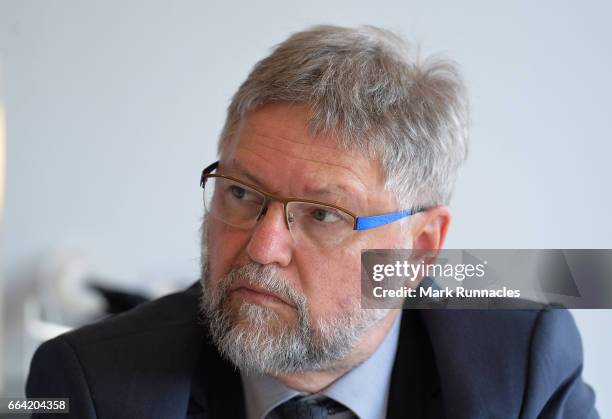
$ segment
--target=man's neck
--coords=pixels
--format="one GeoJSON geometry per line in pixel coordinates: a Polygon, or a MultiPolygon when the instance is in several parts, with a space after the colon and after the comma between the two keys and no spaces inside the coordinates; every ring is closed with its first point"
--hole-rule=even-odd
{"type": "Polygon", "coordinates": [[[297,373],[276,375],[275,377],[285,385],[296,390],[311,393],[315,393],[323,390],[352,369],[366,360],[375,352],[389,332],[394,321],[399,314],[401,310],[391,310],[385,317],[373,325],[365,332],[361,336],[352,352],[332,369],[323,371],[309,371],[297,373]]]}

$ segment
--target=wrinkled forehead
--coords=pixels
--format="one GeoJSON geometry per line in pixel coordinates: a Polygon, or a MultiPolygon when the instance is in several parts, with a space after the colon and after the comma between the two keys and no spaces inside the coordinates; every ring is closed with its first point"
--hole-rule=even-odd
{"type": "Polygon", "coordinates": [[[263,106],[245,116],[239,123],[231,140],[224,149],[220,157],[220,168],[242,170],[246,169],[266,179],[274,189],[283,189],[281,184],[289,182],[299,189],[332,187],[363,193],[381,188],[385,184],[379,160],[370,158],[357,150],[344,148],[333,135],[313,135],[308,126],[310,111],[308,106],[278,103],[263,106]]]}

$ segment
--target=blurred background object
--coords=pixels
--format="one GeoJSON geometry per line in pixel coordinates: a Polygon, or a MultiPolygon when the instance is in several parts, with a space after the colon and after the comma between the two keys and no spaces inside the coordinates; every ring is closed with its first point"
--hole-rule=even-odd
{"type": "Polygon", "coordinates": [[[6,323],[3,339],[6,359],[11,360],[6,366],[7,387],[4,391],[21,392],[24,373],[28,371],[31,356],[36,348],[43,342],[71,329],[100,320],[109,315],[121,313],[149,300],[182,288],[182,284],[174,284],[170,281],[165,281],[161,284],[153,282],[144,283],[137,291],[116,285],[118,281],[110,281],[94,271],[86,258],[78,253],[66,251],[54,251],[31,261],[31,270],[24,274],[23,280],[6,289],[11,298],[6,301],[3,308],[10,322],[6,323]]]}
{"type": "MultiPolygon", "coordinates": [[[[107,299],[113,299],[116,309],[193,283],[199,276],[199,226],[203,209],[199,177],[202,169],[215,160],[217,139],[229,100],[252,66],[290,33],[315,24],[328,23],[344,25],[372,24],[395,30],[420,43],[423,53],[442,53],[459,62],[471,97],[471,151],[451,204],[454,217],[446,245],[450,248],[612,248],[612,196],[608,182],[612,179],[612,128],[609,115],[612,108],[611,3],[600,1],[573,2],[539,1],[492,2],[483,0],[452,1],[354,0],[297,2],[274,0],[265,2],[139,1],[1,0],[0,5],[0,54],[3,58],[4,97],[7,123],[6,186],[0,241],[0,282],[4,289],[0,369],[6,383],[4,395],[21,395],[29,359],[38,340],[106,314],[107,299]],[[87,287],[94,282],[101,293],[87,287]]],[[[601,416],[612,417],[611,383],[612,311],[573,311],[584,340],[586,380],[596,388],[601,416]]]]}
{"type": "Polygon", "coordinates": [[[2,57],[0,54],[0,218],[2,214],[2,210],[4,203],[5,174],[5,142],[6,144],[5,136],[6,128],[5,115],[3,95],[3,84],[2,61],[2,57]]]}
{"type": "MultiPolygon", "coordinates": [[[[2,218],[2,212],[4,204],[5,166],[5,134],[6,130],[5,125],[5,115],[3,95],[3,83],[2,60],[2,55],[0,55],[0,230],[1,232],[2,218]]],[[[3,318],[3,312],[2,308],[4,307],[3,300],[4,296],[3,291],[3,271],[2,256],[0,253],[0,393],[1,395],[4,388],[4,380],[3,361],[4,357],[3,350],[4,344],[3,336],[4,338],[3,327],[4,323],[3,318]]]]}

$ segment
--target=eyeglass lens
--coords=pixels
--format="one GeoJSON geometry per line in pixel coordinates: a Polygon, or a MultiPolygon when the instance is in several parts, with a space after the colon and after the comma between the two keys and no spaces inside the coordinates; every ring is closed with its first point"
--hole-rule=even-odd
{"type": "MultiPolygon", "coordinates": [[[[253,228],[264,211],[269,204],[263,194],[239,182],[220,177],[209,177],[206,181],[204,191],[204,203],[207,212],[223,222],[235,227],[247,229],[253,228]]],[[[353,218],[344,212],[329,206],[298,201],[287,202],[285,210],[286,222],[293,237],[296,242],[307,240],[320,246],[324,246],[337,244],[353,233],[353,218]]]]}

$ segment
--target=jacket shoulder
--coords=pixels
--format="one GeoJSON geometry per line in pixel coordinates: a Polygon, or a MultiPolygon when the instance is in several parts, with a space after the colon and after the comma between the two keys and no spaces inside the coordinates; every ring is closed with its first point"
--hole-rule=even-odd
{"type": "Polygon", "coordinates": [[[195,324],[198,318],[198,303],[200,288],[198,283],[181,292],[174,293],[142,304],[126,312],[111,316],[99,321],[82,327],[61,335],[61,338],[76,346],[93,345],[102,341],[128,339],[133,335],[153,334],[157,331],[195,324]]]}
{"type": "Polygon", "coordinates": [[[463,412],[461,417],[538,417],[544,407],[567,382],[568,376],[580,380],[574,399],[587,412],[593,408],[594,401],[587,396],[593,392],[581,381],[582,359],[582,348],[579,334],[569,310],[543,306],[539,308],[520,310],[426,310],[421,313],[430,337],[447,409],[463,412]],[[542,370],[555,369],[557,374],[546,373],[546,383],[541,383],[542,370]]]}
{"type": "Polygon", "coordinates": [[[593,389],[582,380],[583,360],[583,354],[581,338],[573,318],[568,310],[558,309],[542,312],[538,319],[533,336],[529,361],[530,366],[527,379],[525,396],[525,403],[523,407],[523,417],[599,418],[595,407],[595,395],[593,389]]]}
{"type": "Polygon", "coordinates": [[[148,406],[150,410],[145,417],[173,417],[187,405],[193,369],[197,361],[202,341],[206,333],[198,321],[198,304],[200,287],[195,285],[185,291],[174,294],[140,305],[129,311],[64,334],[42,344],[34,354],[26,386],[26,394],[30,397],[71,397],[71,417],[93,417],[106,418],[141,417],[148,406]]]}

